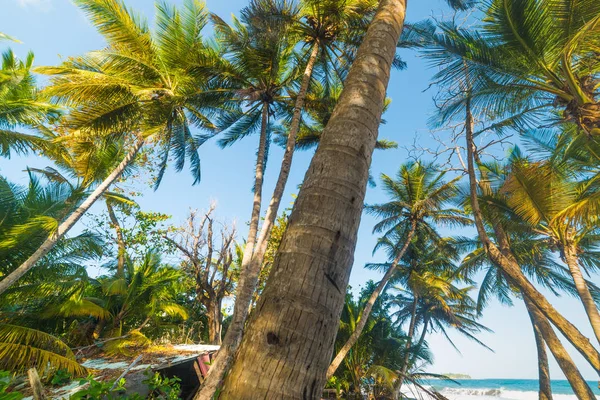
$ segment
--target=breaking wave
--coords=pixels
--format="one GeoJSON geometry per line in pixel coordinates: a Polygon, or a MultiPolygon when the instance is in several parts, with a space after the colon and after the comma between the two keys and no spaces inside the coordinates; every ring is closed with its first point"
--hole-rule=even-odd
{"type": "MultiPolygon", "coordinates": [[[[440,393],[451,400],[472,400],[476,397],[479,398],[515,400],[539,400],[539,395],[537,391],[527,391],[509,390],[502,388],[444,388],[440,389],[440,393]]],[[[572,394],[553,394],[554,400],[577,400],[576,396],[572,394]]],[[[596,396],[599,400],[600,397],[596,396]]]]}

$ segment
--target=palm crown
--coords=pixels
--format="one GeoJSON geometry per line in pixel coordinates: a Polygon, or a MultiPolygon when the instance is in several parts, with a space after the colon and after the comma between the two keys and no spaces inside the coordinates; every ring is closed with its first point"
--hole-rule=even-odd
{"type": "Polygon", "coordinates": [[[146,23],[117,0],[78,0],[77,4],[81,7],[106,40],[107,48],[69,59],[60,66],[39,68],[38,71],[51,75],[51,84],[45,91],[62,104],[71,107],[71,112],[66,116],[64,124],[70,131],[83,134],[100,135],[119,133],[135,133],[152,140],[159,149],[160,167],[156,184],[160,183],[170,155],[174,158],[176,171],[184,167],[185,159],[189,157],[194,183],[200,180],[200,161],[197,150],[204,140],[202,136],[192,134],[191,125],[208,130],[215,129],[209,119],[217,109],[227,109],[227,100],[209,91],[210,74],[203,68],[214,55],[200,33],[207,23],[208,15],[203,5],[197,0],[186,1],[180,10],[165,4],[156,4],[156,29],[151,33],[146,23]]]}

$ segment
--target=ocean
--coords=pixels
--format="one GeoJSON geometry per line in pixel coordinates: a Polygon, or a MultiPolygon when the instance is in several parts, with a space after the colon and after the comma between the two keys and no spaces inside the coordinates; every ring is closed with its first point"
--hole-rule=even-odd
{"type": "MultiPolygon", "coordinates": [[[[538,400],[538,380],[508,379],[466,379],[464,380],[456,380],[457,383],[442,381],[430,381],[428,384],[436,389],[450,400],[497,400],[501,399],[512,400],[538,400]]],[[[577,400],[567,380],[552,380],[551,384],[553,393],[554,400],[577,400]]],[[[589,385],[600,400],[600,392],[597,381],[589,381],[589,385]]]]}

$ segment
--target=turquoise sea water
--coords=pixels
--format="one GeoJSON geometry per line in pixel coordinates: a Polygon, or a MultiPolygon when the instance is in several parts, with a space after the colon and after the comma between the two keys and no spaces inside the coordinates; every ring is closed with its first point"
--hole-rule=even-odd
{"type": "MultiPolygon", "coordinates": [[[[457,383],[441,381],[430,381],[429,384],[451,400],[458,400],[493,399],[530,400],[534,400],[538,398],[538,380],[510,379],[470,379],[468,380],[457,380],[457,383]]],[[[566,380],[552,380],[552,386],[553,394],[556,400],[562,400],[575,399],[573,392],[566,380]]],[[[589,381],[590,386],[600,400],[600,392],[597,381],[589,381]]]]}

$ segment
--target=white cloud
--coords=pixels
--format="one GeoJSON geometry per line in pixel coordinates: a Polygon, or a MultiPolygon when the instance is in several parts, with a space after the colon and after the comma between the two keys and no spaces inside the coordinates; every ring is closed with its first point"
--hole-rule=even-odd
{"type": "Polygon", "coordinates": [[[51,5],[51,0],[17,0],[17,3],[22,7],[35,9],[39,11],[48,11],[51,9],[52,3],[51,5]]]}

